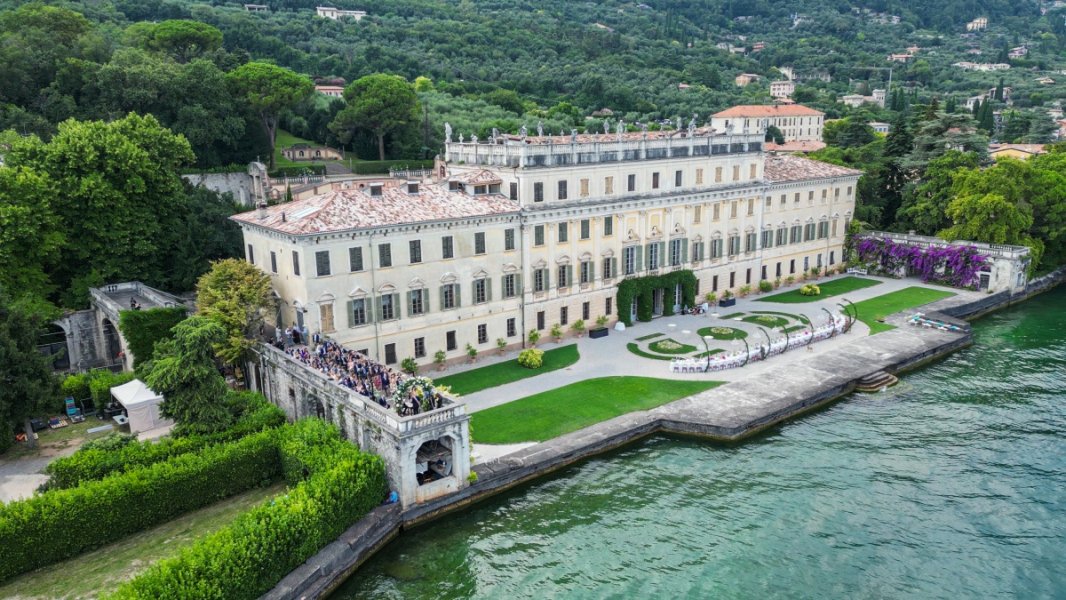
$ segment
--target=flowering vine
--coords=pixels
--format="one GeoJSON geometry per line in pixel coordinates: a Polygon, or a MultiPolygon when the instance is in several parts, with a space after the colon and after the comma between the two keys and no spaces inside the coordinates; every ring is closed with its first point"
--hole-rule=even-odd
{"type": "Polygon", "coordinates": [[[976,289],[979,279],[979,272],[987,263],[987,258],[979,253],[976,247],[972,246],[953,245],[920,247],[896,242],[890,239],[866,237],[859,240],[856,246],[858,258],[870,269],[887,275],[898,276],[908,271],[921,277],[923,281],[945,284],[954,287],[976,289]]]}

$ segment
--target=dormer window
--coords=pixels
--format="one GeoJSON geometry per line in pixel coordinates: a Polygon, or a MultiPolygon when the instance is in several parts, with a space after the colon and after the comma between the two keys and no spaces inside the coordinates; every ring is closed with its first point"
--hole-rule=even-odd
{"type": "Polygon", "coordinates": [[[369,186],[370,190],[370,196],[374,197],[378,197],[382,196],[383,188],[382,184],[372,184],[369,186]]]}
{"type": "Polygon", "coordinates": [[[419,191],[419,184],[416,182],[408,182],[407,185],[407,193],[412,194],[417,194],[419,191]]]}
{"type": "Polygon", "coordinates": [[[501,184],[497,183],[495,184],[490,184],[488,189],[489,193],[496,194],[500,194],[501,192],[501,184]]]}
{"type": "Polygon", "coordinates": [[[487,189],[486,185],[475,185],[474,188],[474,194],[477,195],[482,195],[486,193],[487,189]]]}
{"type": "Polygon", "coordinates": [[[449,184],[449,191],[463,191],[463,187],[462,183],[455,181],[451,181],[449,184]]]}

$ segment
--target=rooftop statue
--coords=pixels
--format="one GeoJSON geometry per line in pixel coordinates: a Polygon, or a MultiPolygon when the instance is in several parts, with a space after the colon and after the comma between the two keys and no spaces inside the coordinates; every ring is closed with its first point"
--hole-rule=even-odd
{"type": "Polygon", "coordinates": [[[527,125],[523,124],[519,132],[521,138],[526,138],[528,134],[528,130],[527,125]]]}
{"type": "Polygon", "coordinates": [[[450,143],[452,140],[452,128],[449,122],[444,123],[445,139],[446,143],[450,143]]]}
{"type": "Polygon", "coordinates": [[[544,133],[543,125],[542,121],[538,121],[537,129],[538,137],[543,137],[544,133]]]}

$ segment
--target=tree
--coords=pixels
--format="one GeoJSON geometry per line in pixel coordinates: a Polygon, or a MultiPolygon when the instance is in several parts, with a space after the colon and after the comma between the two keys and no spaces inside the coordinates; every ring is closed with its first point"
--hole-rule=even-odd
{"type": "Polygon", "coordinates": [[[363,77],[350,84],[343,92],[347,105],[329,126],[346,144],[357,130],[364,130],[376,137],[379,161],[385,159],[385,136],[416,124],[418,119],[418,99],[413,88],[403,77],[384,74],[376,74],[363,77]]]}
{"type": "Polygon", "coordinates": [[[853,148],[863,146],[870,143],[877,137],[873,129],[861,119],[856,117],[850,117],[825,124],[823,131],[823,139],[829,145],[845,148],[853,148]]]}
{"type": "Polygon", "coordinates": [[[784,144],[784,136],[780,129],[773,125],[769,125],[767,128],[764,141],[768,142],[772,142],[776,144],[784,144]]]}
{"type": "Polygon", "coordinates": [[[163,416],[174,419],[180,432],[207,433],[224,429],[229,426],[232,416],[224,401],[227,391],[227,386],[214,361],[213,348],[226,338],[226,331],[217,321],[204,316],[194,315],[173,327],[174,338],[159,342],[156,346],[154,359],[143,365],[138,374],[147,386],[164,397],[161,407],[163,416]]]}
{"type": "Polygon", "coordinates": [[[59,397],[58,383],[51,371],[50,358],[37,352],[37,339],[43,322],[36,314],[24,312],[12,304],[5,291],[0,287],[0,453],[12,444],[12,429],[19,424],[23,425],[29,446],[35,446],[34,435],[28,420],[51,401],[59,397]]]}
{"type": "Polygon", "coordinates": [[[923,235],[934,235],[952,225],[947,213],[949,204],[955,196],[953,189],[956,174],[971,169],[976,169],[979,164],[977,154],[950,151],[942,156],[930,161],[919,184],[907,190],[897,218],[900,229],[913,229],[923,235]]]}
{"type": "Polygon", "coordinates": [[[271,151],[270,166],[274,164],[274,153],[278,120],[281,112],[294,107],[313,93],[314,86],[311,80],[288,69],[267,63],[259,62],[248,62],[227,74],[227,80],[233,92],[258,115],[264,132],[269,141],[271,151]]]}
{"type": "Polygon", "coordinates": [[[55,265],[65,238],[59,227],[59,220],[51,208],[55,192],[48,177],[29,168],[20,166],[11,168],[0,168],[0,266],[0,288],[17,291],[17,295],[11,301],[43,317],[54,311],[48,299],[55,288],[47,273],[55,265]]]}
{"type": "Polygon", "coordinates": [[[216,28],[208,24],[189,20],[166,20],[156,25],[152,28],[148,42],[149,49],[159,50],[167,53],[180,62],[187,62],[197,57],[216,50],[222,46],[223,34],[216,28]]]}
{"type": "Polygon", "coordinates": [[[216,322],[222,327],[225,335],[213,344],[220,359],[231,365],[238,365],[247,358],[266,316],[272,315],[275,302],[270,277],[254,266],[240,259],[225,259],[212,264],[210,270],[201,277],[197,285],[197,305],[199,314],[216,322]]]}

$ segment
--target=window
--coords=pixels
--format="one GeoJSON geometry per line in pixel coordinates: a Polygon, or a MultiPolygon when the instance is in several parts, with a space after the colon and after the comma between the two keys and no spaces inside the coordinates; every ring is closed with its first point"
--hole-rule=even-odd
{"type": "Polygon", "coordinates": [[[804,257],[803,261],[803,269],[805,272],[809,270],[809,257],[804,257]]]}
{"type": "Polygon", "coordinates": [[[460,306],[460,294],[459,285],[455,283],[446,284],[441,287],[441,309],[444,310],[453,309],[460,306]]]}
{"type": "Polygon", "coordinates": [[[746,235],[745,246],[745,252],[754,252],[757,248],[757,234],[753,232],[746,235]]]}
{"type": "Polygon", "coordinates": [[[675,178],[674,185],[676,187],[681,187],[682,185],[683,172],[680,170],[675,170],[675,178]]]}
{"type": "Polygon", "coordinates": [[[591,228],[591,221],[588,219],[584,219],[580,221],[580,240],[586,240],[590,238],[591,228]]]}
{"type": "Polygon", "coordinates": [[[729,236],[728,254],[732,256],[736,255],[740,253],[740,235],[729,236]]]}
{"type": "Polygon", "coordinates": [[[483,232],[476,232],[474,238],[475,254],[478,255],[485,254],[486,250],[485,233],[483,232]]]}
{"type": "Polygon", "coordinates": [[[487,186],[483,185],[475,185],[474,188],[474,194],[477,195],[484,195],[487,191],[487,186]]]}
{"type": "Polygon", "coordinates": [[[425,337],[414,338],[414,358],[422,358],[426,356],[425,343],[425,337]]]}
{"type": "Polygon", "coordinates": [[[558,223],[558,232],[557,241],[560,243],[564,243],[568,241],[568,223],[564,222],[558,223]]]}
{"type": "Polygon", "coordinates": [[[627,191],[631,192],[635,191],[636,185],[636,174],[629,174],[627,177],[627,191]]]}
{"type": "Polygon", "coordinates": [[[669,260],[669,266],[679,266],[683,261],[683,239],[675,239],[670,241],[669,260]]]}
{"type": "Polygon", "coordinates": [[[517,289],[518,274],[507,274],[503,276],[503,298],[512,298],[517,296],[518,287],[517,289]]]}
{"type": "Polygon", "coordinates": [[[582,284],[587,284],[591,282],[593,278],[592,269],[592,265],[591,261],[582,261],[580,264],[580,269],[579,274],[580,278],[579,282],[582,284]]]}
{"type": "Polygon", "coordinates": [[[637,253],[639,248],[635,246],[631,246],[623,248],[623,266],[625,275],[630,275],[635,273],[637,269],[638,258],[637,253]]]}
{"type": "Polygon", "coordinates": [[[808,223],[805,227],[805,232],[804,241],[810,241],[816,238],[816,225],[813,223],[808,223]]]}
{"type": "Polygon", "coordinates": [[[608,280],[613,278],[614,274],[614,266],[613,261],[616,259],[610,258],[603,258],[602,261],[602,279],[608,280]]]}
{"type": "Polygon", "coordinates": [[[658,269],[660,265],[660,245],[657,243],[652,243],[648,245],[648,269],[653,270],[658,269]]]}
{"type": "Polygon", "coordinates": [[[504,231],[505,237],[505,251],[512,251],[516,249],[515,236],[515,229],[511,228],[504,231]]]}
{"type": "Polygon", "coordinates": [[[851,197],[852,193],[852,187],[848,185],[846,195],[847,197],[851,197]]]}
{"type": "Polygon", "coordinates": [[[456,331],[452,330],[446,332],[446,349],[449,351],[453,351],[457,349],[456,331]]]}
{"type": "Polygon", "coordinates": [[[747,215],[750,216],[754,215],[754,211],[755,201],[754,199],[748,199],[747,208],[747,215]]]}
{"type": "Polygon", "coordinates": [[[449,259],[454,258],[454,241],[452,236],[448,235],[442,237],[442,259],[449,259]]]}
{"type": "Polygon", "coordinates": [[[840,194],[840,188],[834,188],[834,202],[839,200],[840,194]]]}
{"type": "Polygon", "coordinates": [[[419,184],[416,182],[407,183],[407,194],[417,194],[419,190],[419,184]]]}
{"type": "Polygon", "coordinates": [[[609,237],[613,235],[613,216],[609,216],[603,218],[603,234],[605,237],[609,237]]]}
{"type": "Polygon", "coordinates": [[[292,251],[292,256],[293,272],[295,276],[300,276],[300,266],[299,255],[297,251],[292,251]]]}
{"type": "Polygon", "coordinates": [[[731,288],[735,287],[735,277],[736,273],[735,272],[731,272],[729,278],[729,288],[731,288]]]}
{"type": "Polygon", "coordinates": [[[396,345],[395,343],[389,343],[384,345],[385,353],[385,364],[394,364],[397,362],[396,345]]]}
{"type": "Polygon", "coordinates": [[[780,197],[780,204],[783,206],[787,204],[787,194],[782,194],[780,197]]]}
{"type": "Polygon", "coordinates": [[[277,274],[277,260],[275,251],[270,251],[270,256],[271,272],[277,274]]]}
{"type": "Polygon", "coordinates": [[[765,280],[768,278],[767,273],[767,267],[765,264],[761,266],[761,280],[765,280]]]}
{"type": "Polygon", "coordinates": [[[398,294],[386,294],[379,297],[379,310],[380,320],[385,321],[397,319],[399,317],[396,306],[398,294]]]}
{"type": "Polygon", "coordinates": [[[719,238],[718,239],[711,240],[710,244],[711,252],[710,250],[711,259],[717,259],[722,256],[723,240],[719,238]]]}
{"type": "Polygon", "coordinates": [[[534,228],[534,246],[543,246],[545,242],[545,225],[536,225],[534,228]]]}
{"type": "Polygon", "coordinates": [[[717,203],[713,205],[713,209],[712,220],[717,221],[720,219],[720,204],[717,203]]]}
{"type": "Polygon", "coordinates": [[[705,247],[703,243],[697,242],[692,245],[692,253],[691,262],[698,262],[704,260],[704,251],[705,247]]]}
{"type": "Polygon", "coordinates": [[[656,172],[652,174],[652,189],[658,189],[659,187],[659,174],[660,173],[656,172]]]}
{"type": "Polygon", "coordinates": [[[543,292],[547,290],[548,284],[548,270],[544,268],[534,270],[533,274],[534,284],[534,292],[543,292]]]}
{"type": "Polygon", "coordinates": [[[506,337],[514,337],[517,335],[516,322],[516,318],[508,318],[506,321],[506,337]]]}
{"type": "Polygon", "coordinates": [[[718,275],[714,275],[713,277],[712,275],[712,292],[717,292],[718,290],[718,275]]]}
{"type": "Polygon", "coordinates": [[[321,330],[324,332],[334,332],[335,330],[333,304],[331,303],[319,304],[319,315],[321,330]]]}
{"type": "Polygon", "coordinates": [[[752,163],[749,168],[749,179],[753,179],[752,180],[756,179],[757,173],[757,165],[753,163],[752,163]]]}
{"type": "Polygon", "coordinates": [[[773,238],[774,234],[773,230],[764,230],[762,233],[762,237],[761,244],[763,248],[769,248],[773,246],[773,238]]]}
{"type": "Polygon", "coordinates": [[[410,263],[413,264],[419,263],[422,261],[421,252],[421,244],[420,240],[410,240],[409,243],[409,251],[410,263]]]}
{"type": "Polygon", "coordinates": [[[568,196],[567,193],[567,180],[563,180],[558,182],[557,186],[558,188],[558,200],[566,200],[568,196]]]}
{"type": "Polygon", "coordinates": [[[746,284],[750,284],[752,279],[752,272],[751,268],[747,268],[746,270],[745,281],[746,284]]]}
{"type": "Polygon", "coordinates": [[[823,221],[818,223],[818,230],[817,235],[818,239],[824,239],[828,237],[829,221],[823,221]]]}
{"type": "Polygon", "coordinates": [[[604,178],[604,192],[608,195],[613,194],[613,177],[609,176],[604,178]]]}
{"type": "Polygon", "coordinates": [[[775,273],[776,273],[775,277],[780,277],[782,274],[782,263],[777,261],[776,265],[776,269],[775,273]]]}
{"type": "Polygon", "coordinates": [[[358,272],[364,270],[362,248],[353,247],[349,249],[349,254],[350,272],[358,272]]]}
{"type": "Polygon", "coordinates": [[[378,197],[382,196],[382,184],[370,184],[370,195],[373,197],[378,197]]]}
{"type": "Polygon", "coordinates": [[[252,245],[248,243],[247,248],[247,259],[249,263],[253,265],[255,264],[254,255],[254,250],[252,245]]]}
{"type": "Polygon", "coordinates": [[[701,168],[697,168],[696,171],[695,183],[698,185],[703,184],[703,169],[701,168]]]}
{"type": "Polygon", "coordinates": [[[590,302],[587,301],[582,304],[582,320],[586,321],[590,321],[590,302]]]}
{"type": "Polygon", "coordinates": [[[544,198],[543,182],[534,182],[534,202],[542,202],[544,198]]]}
{"type": "Polygon", "coordinates": [[[581,197],[587,197],[590,195],[589,188],[589,179],[585,178],[580,179],[580,193],[581,197]]]}
{"type": "Polygon", "coordinates": [[[509,199],[517,201],[518,199],[518,186],[517,182],[511,182],[509,185],[509,199]]]}
{"type": "Polygon", "coordinates": [[[795,271],[795,259],[791,259],[789,265],[789,273],[794,275],[795,271]]]}
{"type": "Polygon", "coordinates": [[[801,195],[799,191],[794,194],[794,204],[799,204],[801,195]]]}
{"type": "Polygon", "coordinates": [[[564,326],[568,324],[568,307],[560,307],[560,315],[559,324],[564,326]]]}
{"type": "Polygon", "coordinates": [[[428,298],[428,290],[424,289],[417,290],[408,291],[408,315],[413,316],[425,314],[427,312],[428,298]]]}
{"type": "Polygon", "coordinates": [[[730,204],[730,219],[737,219],[737,214],[738,202],[733,200],[730,204]]]}
{"type": "Polygon", "coordinates": [[[488,342],[487,324],[479,324],[477,327],[477,338],[479,344],[484,344],[488,342]]]}
{"type": "Polygon", "coordinates": [[[483,304],[489,300],[488,291],[488,280],[483,278],[474,281],[473,285],[474,295],[474,304],[483,304]]]}
{"type": "Polygon", "coordinates": [[[348,305],[349,323],[349,327],[353,327],[365,325],[369,322],[368,305],[366,299],[357,299],[349,301],[348,305]]]}
{"type": "Polygon", "coordinates": [[[722,182],[723,171],[723,167],[716,167],[715,172],[715,182],[718,183],[722,182]]]}
{"type": "Polygon", "coordinates": [[[777,229],[776,236],[776,246],[782,246],[788,243],[787,235],[788,237],[788,231],[786,227],[781,227],[777,229]]]}
{"type": "Polygon", "coordinates": [[[740,166],[738,165],[734,165],[732,171],[732,181],[739,181],[740,179],[740,166]]]}
{"type": "Polygon", "coordinates": [[[830,251],[829,256],[829,264],[834,266],[835,262],[835,251],[830,251]]]}
{"type": "Polygon", "coordinates": [[[813,204],[814,198],[814,192],[813,190],[808,192],[808,200],[809,204],[813,204]]]}
{"type": "Polygon", "coordinates": [[[698,205],[694,207],[694,224],[700,224],[701,220],[702,212],[702,205],[698,205]]]}
{"type": "Polygon", "coordinates": [[[559,265],[557,268],[557,287],[562,288],[566,288],[571,284],[570,277],[570,265],[559,265]]]}
{"type": "Polygon", "coordinates": [[[546,320],[544,311],[538,311],[536,318],[537,326],[537,330],[541,330],[545,329],[545,322],[546,320]]]}
{"type": "Polygon", "coordinates": [[[384,243],[379,245],[379,264],[381,268],[392,267],[391,248],[391,243],[384,243]]]}
{"type": "Polygon", "coordinates": [[[612,314],[612,304],[613,298],[609,297],[605,299],[605,315],[609,315],[612,314]]]}

